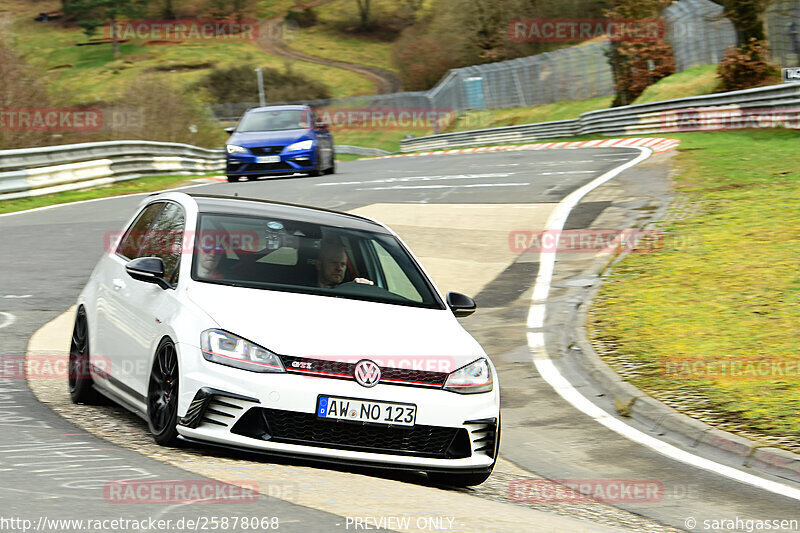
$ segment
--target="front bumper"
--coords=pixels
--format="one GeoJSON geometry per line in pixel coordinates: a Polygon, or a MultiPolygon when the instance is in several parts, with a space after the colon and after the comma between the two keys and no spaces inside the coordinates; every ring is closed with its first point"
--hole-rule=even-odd
{"type": "Polygon", "coordinates": [[[226,165],[226,175],[231,176],[265,175],[270,174],[284,174],[298,172],[307,172],[314,169],[317,165],[315,149],[296,151],[279,154],[275,156],[258,156],[250,154],[227,154],[226,165]],[[268,163],[262,162],[264,157],[279,157],[281,161],[268,163]]]}
{"type": "Polygon", "coordinates": [[[278,454],[395,468],[441,471],[484,472],[490,470],[496,459],[498,443],[499,396],[497,385],[492,392],[472,395],[461,395],[438,389],[427,389],[381,384],[369,389],[350,381],[291,374],[258,374],[206,361],[196,347],[183,346],[178,432],[187,439],[278,454]],[[416,422],[413,428],[321,419],[316,417],[317,399],[320,394],[369,400],[417,404],[416,422]]]}

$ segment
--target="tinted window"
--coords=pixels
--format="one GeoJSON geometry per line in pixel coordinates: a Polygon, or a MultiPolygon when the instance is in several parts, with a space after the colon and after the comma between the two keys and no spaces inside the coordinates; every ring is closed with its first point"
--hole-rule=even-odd
{"type": "Polygon", "coordinates": [[[299,129],[306,129],[310,127],[308,120],[308,113],[304,110],[275,110],[271,111],[266,111],[250,112],[244,115],[236,131],[243,132],[271,131],[299,129]]]}
{"type": "Polygon", "coordinates": [[[128,259],[133,259],[140,257],[139,252],[143,245],[146,234],[165,204],[161,201],[147,206],[126,232],[117,251],[118,254],[128,259]]]}
{"type": "Polygon", "coordinates": [[[158,216],[147,235],[144,244],[139,253],[141,257],[152,256],[161,258],[165,267],[165,278],[170,279],[175,271],[181,256],[185,221],[183,209],[179,205],[172,203],[168,203],[158,216]]]}
{"type": "Polygon", "coordinates": [[[194,247],[192,274],[194,280],[264,289],[289,291],[422,307],[442,308],[441,303],[429,282],[395,237],[387,234],[348,229],[292,220],[231,215],[206,214],[200,216],[194,247]]]}

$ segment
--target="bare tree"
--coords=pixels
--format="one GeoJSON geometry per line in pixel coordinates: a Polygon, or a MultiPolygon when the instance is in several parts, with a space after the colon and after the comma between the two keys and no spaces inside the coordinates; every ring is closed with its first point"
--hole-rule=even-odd
{"type": "Polygon", "coordinates": [[[371,0],[356,0],[357,5],[359,14],[360,22],[360,27],[365,30],[369,25],[369,21],[371,13],[371,0]]]}

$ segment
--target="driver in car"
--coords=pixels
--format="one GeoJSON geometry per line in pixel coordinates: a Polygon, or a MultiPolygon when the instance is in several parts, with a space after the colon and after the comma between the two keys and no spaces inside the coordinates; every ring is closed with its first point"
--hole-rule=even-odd
{"type": "MultiPolygon", "coordinates": [[[[347,266],[347,259],[345,247],[341,243],[324,241],[321,248],[316,264],[317,272],[317,286],[321,288],[335,288],[343,282],[347,266]]],[[[353,282],[368,285],[374,285],[373,281],[363,278],[355,278],[353,282]]]]}

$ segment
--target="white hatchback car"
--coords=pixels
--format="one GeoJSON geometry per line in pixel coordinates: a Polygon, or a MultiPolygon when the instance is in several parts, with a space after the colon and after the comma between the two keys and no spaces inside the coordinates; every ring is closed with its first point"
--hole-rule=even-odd
{"type": "Polygon", "coordinates": [[[71,348],[69,386],[73,402],[92,403],[101,393],[145,418],[158,444],[171,445],[179,439],[321,460],[423,471],[438,482],[461,486],[480,484],[490,475],[497,457],[500,432],[500,399],[496,370],[482,348],[455,319],[475,312],[475,301],[456,292],[442,296],[413,255],[392,230],[370,219],[345,213],[252,199],[166,193],[150,196],[100,260],[79,298],[71,348]]]}

